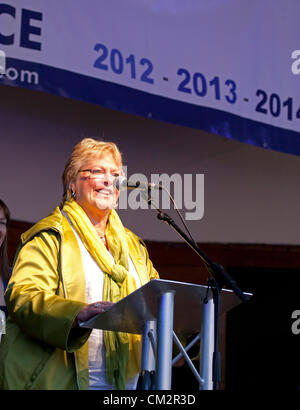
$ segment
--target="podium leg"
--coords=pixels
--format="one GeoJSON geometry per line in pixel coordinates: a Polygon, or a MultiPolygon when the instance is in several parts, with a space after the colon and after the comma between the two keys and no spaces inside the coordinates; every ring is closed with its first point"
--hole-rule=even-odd
{"type": "Polygon", "coordinates": [[[145,323],[143,331],[142,344],[142,351],[141,370],[144,371],[148,371],[150,372],[155,370],[155,347],[152,345],[151,340],[152,338],[156,341],[156,322],[154,319],[153,321],[149,321],[145,323]],[[150,333],[152,333],[152,337],[151,337],[150,333]]]}
{"type": "Polygon", "coordinates": [[[156,386],[157,390],[171,390],[172,366],[173,329],[174,303],[175,291],[169,291],[162,294],[159,302],[157,335],[158,337],[157,341],[156,386]]]}
{"type": "Polygon", "coordinates": [[[146,322],[143,329],[142,342],[141,371],[139,377],[137,385],[137,390],[155,390],[155,379],[156,347],[156,320],[151,320],[146,322]]]}
{"type": "Polygon", "coordinates": [[[214,304],[212,298],[207,301],[208,302],[203,304],[203,314],[202,321],[201,338],[200,361],[200,373],[202,377],[203,383],[199,385],[201,390],[213,390],[212,370],[213,366],[214,337],[214,304]]]}

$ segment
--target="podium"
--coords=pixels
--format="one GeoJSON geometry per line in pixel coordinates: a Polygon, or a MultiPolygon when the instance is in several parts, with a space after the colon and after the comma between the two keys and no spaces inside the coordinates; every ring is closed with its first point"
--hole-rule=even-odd
{"type": "MultiPolygon", "coordinates": [[[[190,367],[199,384],[199,389],[206,390],[212,390],[212,366],[214,343],[214,307],[212,290],[206,286],[160,279],[154,279],[118,302],[105,312],[79,324],[82,327],[92,329],[94,328],[142,335],[142,347],[141,370],[151,372],[155,370],[155,390],[171,390],[172,361],[172,353],[173,341],[175,341],[190,367]],[[198,333],[197,342],[200,338],[200,367],[199,372],[195,369],[187,353],[187,347],[184,349],[178,338],[189,336],[198,333]]],[[[221,292],[220,315],[225,313],[242,301],[230,290],[224,289],[221,292]]]]}

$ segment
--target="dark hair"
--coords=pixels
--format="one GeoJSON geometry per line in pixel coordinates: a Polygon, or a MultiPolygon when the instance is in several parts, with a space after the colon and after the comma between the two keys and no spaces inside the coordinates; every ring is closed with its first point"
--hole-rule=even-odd
{"type": "MultiPolygon", "coordinates": [[[[9,269],[9,263],[7,251],[7,235],[6,235],[2,244],[0,248],[0,274],[4,279],[8,281],[9,279],[10,274],[9,269]]],[[[10,212],[8,208],[4,202],[0,199],[0,208],[2,208],[7,221],[7,226],[9,225],[10,219],[10,212]]]]}

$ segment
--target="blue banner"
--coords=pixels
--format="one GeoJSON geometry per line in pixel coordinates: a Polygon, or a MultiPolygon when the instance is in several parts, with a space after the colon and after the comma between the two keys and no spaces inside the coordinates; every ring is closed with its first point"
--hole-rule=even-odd
{"type": "Polygon", "coordinates": [[[300,3],[296,0],[255,0],[251,2],[236,0],[218,0],[210,1],[188,0],[159,1],[133,0],[126,2],[119,0],[89,0],[88,4],[82,0],[65,0],[61,2],[51,2],[31,0],[19,0],[0,3],[0,84],[22,87],[56,94],[155,119],[208,131],[222,136],[269,149],[300,155],[300,26],[297,19],[300,14],[300,3]]]}

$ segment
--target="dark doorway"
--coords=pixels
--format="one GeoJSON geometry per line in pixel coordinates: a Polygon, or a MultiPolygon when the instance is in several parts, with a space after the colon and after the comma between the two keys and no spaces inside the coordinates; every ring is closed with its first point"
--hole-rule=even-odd
{"type": "Polygon", "coordinates": [[[291,327],[293,321],[291,317],[293,310],[300,310],[300,271],[295,269],[248,268],[236,268],[228,270],[232,277],[236,279],[243,290],[253,292],[254,295],[251,300],[232,309],[227,315],[226,344],[226,390],[275,390],[279,392],[283,390],[299,390],[300,382],[300,335],[293,335],[291,327]]]}

